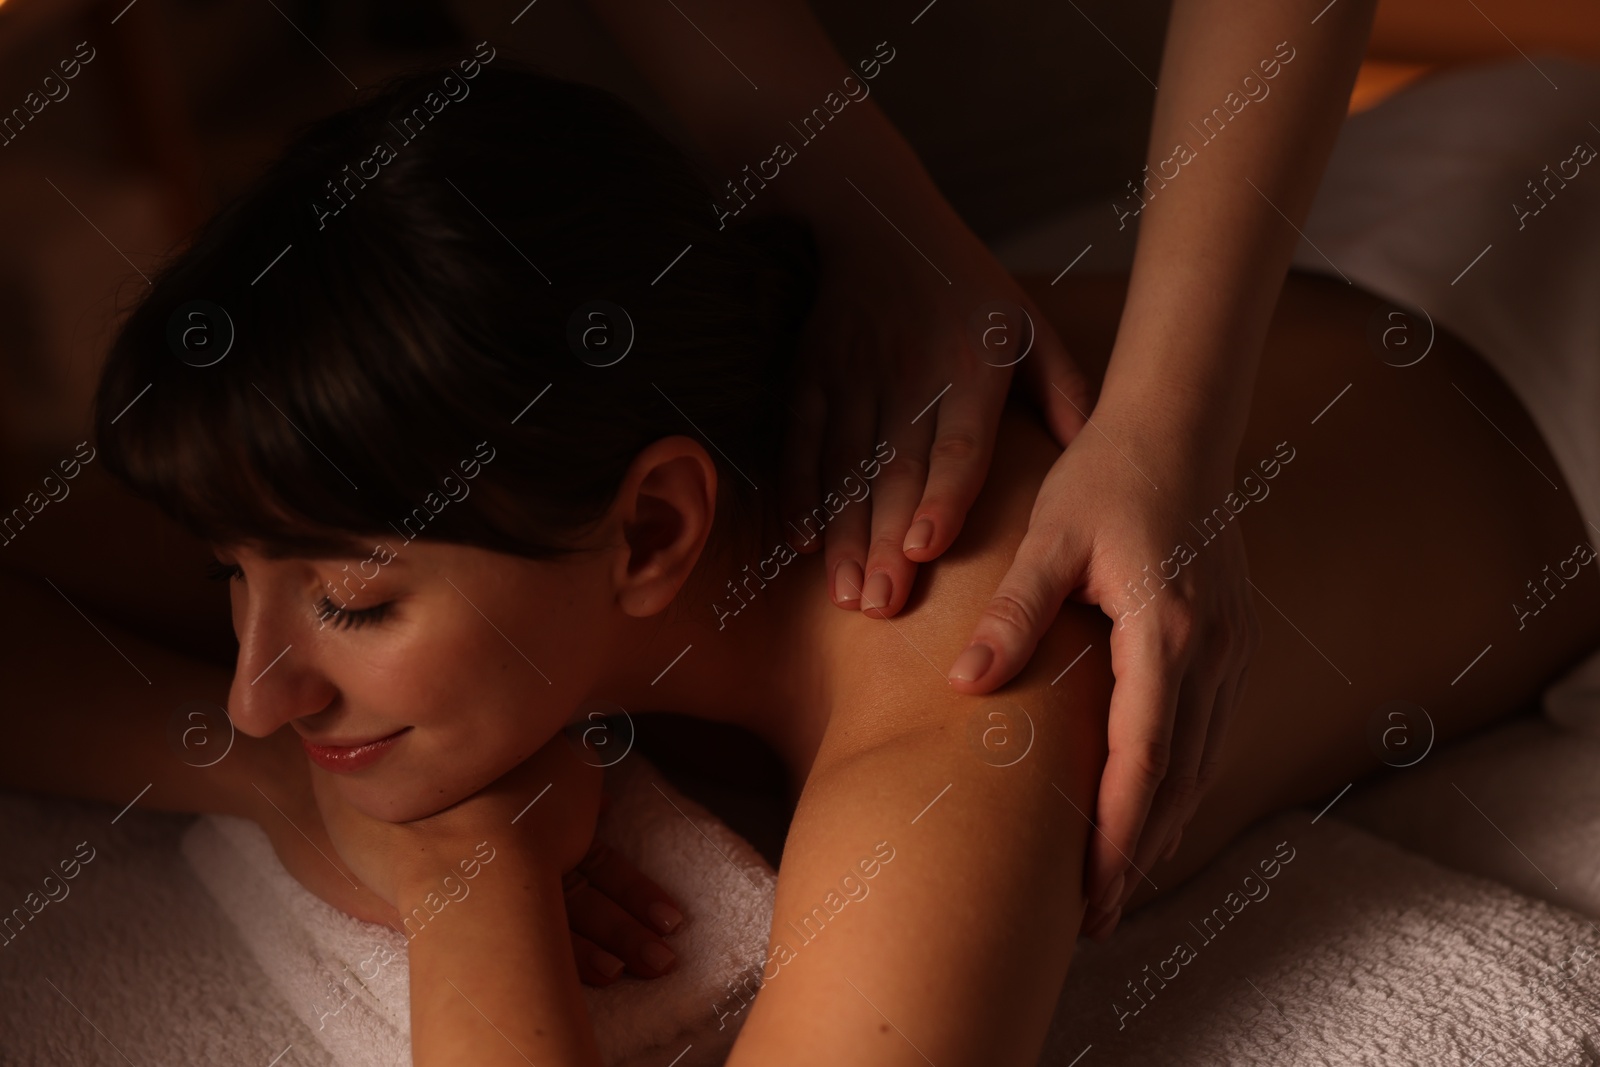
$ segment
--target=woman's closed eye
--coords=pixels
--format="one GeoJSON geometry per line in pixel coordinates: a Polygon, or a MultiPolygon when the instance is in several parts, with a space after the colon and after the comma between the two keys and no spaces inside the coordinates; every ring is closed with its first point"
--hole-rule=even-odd
{"type": "Polygon", "coordinates": [[[341,628],[358,627],[381,621],[390,611],[392,603],[380,604],[368,609],[355,610],[338,607],[329,596],[323,595],[317,607],[318,618],[325,622],[332,619],[335,626],[341,628]]]}
{"type": "MultiPolygon", "coordinates": [[[[345,608],[335,604],[331,597],[323,595],[315,608],[318,620],[326,624],[330,619],[336,627],[343,628],[359,627],[379,622],[389,613],[392,604],[386,603],[359,610],[345,608]]],[[[226,564],[214,559],[207,568],[206,575],[209,579],[218,581],[230,579],[244,581],[242,568],[236,564],[226,564]]]]}
{"type": "Polygon", "coordinates": [[[219,581],[231,578],[243,581],[243,570],[236,564],[226,564],[214,559],[207,565],[206,576],[209,580],[219,581]]]}

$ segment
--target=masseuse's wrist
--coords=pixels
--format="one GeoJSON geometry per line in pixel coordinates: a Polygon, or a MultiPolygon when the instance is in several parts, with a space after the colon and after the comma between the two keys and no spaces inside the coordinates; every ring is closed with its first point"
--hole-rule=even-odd
{"type": "Polygon", "coordinates": [[[1230,482],[1242,438],[1243,422],[1231,426],[1225,405],[1206,403],[1192,392],[1175,391],[1169,381],[1146,382],[1125,379],[1119,392],[1103,391],[1091,415],[1095,428],[1163,489],[1169,482],[1181,492],[1203,490],[1230,482]]]}

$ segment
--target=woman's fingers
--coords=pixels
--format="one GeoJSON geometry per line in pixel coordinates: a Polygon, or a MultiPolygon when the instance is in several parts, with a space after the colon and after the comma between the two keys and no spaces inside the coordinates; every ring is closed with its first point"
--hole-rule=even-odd
{"type": "Polygon", "coordinates": [[[571,930],[625,963],[630,972],[640,978],[655,978],[669,972],[675,966],[676,956],[667,944],[610,898],[592,885],[580,880],[566,891],[566,905],[571,930]]]}
{"type": "Polygon", "coordinates": [[[574,957],[581,981],[586,985],[597,988],[602,988],[609,985],[621,976],[626,967],[623,961],[580,934],[569,931],[574,957]]]}
{"type": "Polygon", "coordinates": [[[597,841],[578,868],[592,886],[619,905],[640,922],[649,925],[657,934],[665,935],[673,933],[683,924],[684,918],[669,894],[641,872],[623,855],[597,841]]]}
{"type": "MultiPolygon", "coordinates": [[[[907,557],[917,562],[931,561],[945,551],[959,534],[971,506],[982,489],[992,459],[994,442],[1006,394],[1004,388],[997,391],[991,382],[980,382],[980,389],[953,387],[939,399],[936,416],[931,410],[916,417],[920,420],[936,419],[936,431],[930,451],[927,481],[901,547],[907,557]]],[[[997,374],[995,378],[1003,385],[1005,380],[997,374]]]]}

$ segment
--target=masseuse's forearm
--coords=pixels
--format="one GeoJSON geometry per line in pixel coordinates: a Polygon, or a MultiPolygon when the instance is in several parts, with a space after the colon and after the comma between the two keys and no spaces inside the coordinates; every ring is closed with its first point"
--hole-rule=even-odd
{"type": "Polygon", "coordinates": [[[1114,210],[1135,212],[1141,230],[1128,298],[1096,413],[1148,431],[1218,474],[1229,476],[1244,430],[1265,333],[1296,242],[1341,123],[1372,19],[1374,0],[1337,0],[1324,10],[1275,0],[1175,0],[1161,70],[1148,157],[1148,185],[1125,195],[1114,210]]]}
{"type": "Polygon", "coordinates": [[[872,210],[844,178],[871,174],[874,185],[895,191],[897,202],[944,203],[912,148],[883,113],[872,94],[878,78],[894,78],[895,40],[875,44],[872,54],[842,58],[806,5],[798,0],[684,0],[682,14],[671,5],[637,0],[590,0],[592,5],[630,58],[741,195],[750,194],[751,214],[775,208],[806,217],[826,242],[828,230],[872,210]],[[809,131],[795,128],[820,107],[830,118],[809,131]],[[780,143],[793,150],[774,162],[780,143]]]}
{"type": "Polygon", "coordinates": [[[600,1062],[571,950],[560,875],[503,846],[494,862],[485,865],[466,896],[440,904],[446,898],[438,880],[418,880],[401,888],[398,904],[403,918],[419,907],[427,923],[417,930],[409,945],[412,1062],[417,1067],[524,1067],[530,1062],[541,1065],[596,1065],[600,1062]],[[427,907],[429,893],[438,912],[427,907]]]}

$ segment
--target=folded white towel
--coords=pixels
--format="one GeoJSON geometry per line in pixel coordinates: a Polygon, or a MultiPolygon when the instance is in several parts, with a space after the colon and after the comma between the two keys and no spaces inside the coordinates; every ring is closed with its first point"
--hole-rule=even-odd
{"type": "Polygon", "coordinates": [[[1497,883],[1456,873],[1331,818],[1294,810],[1259,824],[1181,890],[1128,918],[1107,944],[1081,943],[1042,1063],[1066,1066],[1092,1045],[1083,1065],[1162,1064],[1170,1067],[1429,1064],[1590,1067],[1600,1046],[1600,933],[1585,917],[1521,895],[1497,883]]]}
{"type": "MultiPolygon", "coordinates": [[[[745,1016],[726,1011],[730,981],[762,963],[777,877],[760,855],[725,825],[676,790],[637,754],[606,772],[612,804],[601,820],[599,836],[648,874],[679,902],[687,922],[667,939],[680,959],[674,973],[648,982],[626,978],[605,989],[584,989],[602,1058],[608,1066],[643,1064],[685,1066],[722,1063],[745,1016]]],[[[280,993],[341,1067],[393,1067],[410,1062],[407,938],[388,927],[351,918],[309,893],[282,868],[264,832],[253,823],[220,815],[200,818],[182,839],[185,856],[280,993]]]]}
{"type": "Polygon", "coordinates": [[[1344,820],[1455,869],[1493,879],[1519,891],[1600,919],[1600,739],[1576,735],[1530,714],[1432,753],[1418,765],[1392,771],[1341,800],[1333,812],[1344,820]]]}

